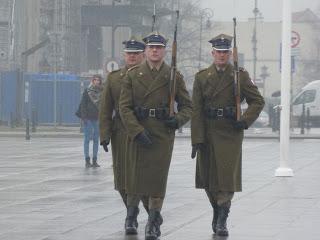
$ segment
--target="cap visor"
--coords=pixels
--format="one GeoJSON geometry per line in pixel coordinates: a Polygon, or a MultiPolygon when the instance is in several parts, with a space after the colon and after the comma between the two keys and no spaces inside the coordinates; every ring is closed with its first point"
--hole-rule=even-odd
{"type": "Polygon", "coordinates": [[[212,47],[214,50],[219,51],[230,51],[231,49],[232,48],[224,47],[220,48],[212,47]]]}
{"type": "Polygon", "coordinates": [[[145,50],[139,49],[124,49],[124,52],[142,52],[145,50]]]}
{"type": "Polygon", "coordinates": [[[165,47],[166,45],[162,43],[148,43],[145,45],[150,46],[161,46],[165,47]]]}

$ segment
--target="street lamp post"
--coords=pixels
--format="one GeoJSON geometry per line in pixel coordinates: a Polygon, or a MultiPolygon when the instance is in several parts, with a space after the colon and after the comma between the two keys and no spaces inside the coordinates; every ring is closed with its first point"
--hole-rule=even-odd
{"type": "Polygon", "coordinates": [[[263,82],[263,97],[266,97],[266,81],[265,83],[266,78],[270,76],[270,74],[268,72],[268,67],[264,65],[261,68],[261,72],[260,76],[263,82]]]}
{"type": "Polygon", "coordinates": [[[257,20],[262,18],[261,13],[259,10],[257,6],[257,0],[255,0],[255,7],[253,11],[254,15],[254,24],[253,33],[251,41],[252,42],[253,58],[253,78],[255,82],[256,80],[256,74],[257,56],[257,24],[257,20]]]}
{"type": "Polygon", "coordinates": [[[111,28],[112,34],[111,39],[112,37],[111,42],[111,56],[113,61],[115,58],[115,32],[117,28],[117,26],[114,21],[115,19],[114,13],[115,7],[115,2],[119,2],[120,4],[121,0],[112,0],[112,17],[111,24],[112,22],[111,28]]]}
{"type": "Polygon", "coordinates": [[[200,25],[199,40],[200,38],[199,44],[199,48],[198,65],[198,70],[202,69],[201,68],[202,56],[202,39],[203,23],[203,19],[205,18],[207,19],[206,23],[206,27],[210,29],[211,23],[210,19],[213,17],[213,10],[208,8],[207,8],[200,10],[200,25]]]}

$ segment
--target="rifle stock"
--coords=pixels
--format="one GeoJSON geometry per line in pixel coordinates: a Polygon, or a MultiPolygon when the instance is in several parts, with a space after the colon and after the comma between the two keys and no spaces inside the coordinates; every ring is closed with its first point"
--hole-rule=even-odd
{"type": "Polygon", "coordinates": [[[174,34],[174,38],[172,46],[172,59],[171,63],[170,82],[170,90],[169,109],[169,115],[170,117],[174,116],[174,109],[175,97],[176,79],[176,74],[177,68],[176,64],[177,56],[177,32],[179,15],[179,11],[176,11],[176,20],[174,34]]]}
{"type": "Polygon", "coordinates": [[[234,40],[233,53],[234,71],[234,94],[236,109],[236,120],[239,121],[241,117],[241,113],[240,96],[240,88],[239,73],[238,58],[238,54],[236,38],[236,18],[233,18],[234,26],[234,40]]]}

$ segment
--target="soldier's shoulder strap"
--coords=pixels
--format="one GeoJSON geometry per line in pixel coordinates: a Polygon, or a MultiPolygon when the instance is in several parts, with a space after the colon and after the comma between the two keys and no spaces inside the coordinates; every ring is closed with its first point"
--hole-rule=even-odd
{"type": "Polygon", "coordinates": [[[127,70],[127,72],[129,72],[133,70],[134,69],[138,68],[139,66],[140,65],[136,65],[132,67],[127,70]]]}
{"type": "Polygon", "coordinates": [[[203,68],[205,69],[201,69],[198,73],[201,73],[207,70],[209,68],[203,68]]]}
{"type": "Polygon", "coordinates": [[[204,73],[209,69],[207,68],[206,68],[199,70],[196,74],[196,76],[199,76],[204,73]]]}
{"type": "Polygon", "coordinates": [[[109,74],[110,75],[112,75],[120,71],[121,69],[119,67],[119,69],[111,71],[109,74]]]}

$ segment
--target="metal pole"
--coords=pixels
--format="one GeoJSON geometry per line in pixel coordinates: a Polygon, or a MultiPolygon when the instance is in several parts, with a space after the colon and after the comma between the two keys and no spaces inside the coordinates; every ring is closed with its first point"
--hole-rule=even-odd
{"type": "Polygon", "coordinates": [[[9,51],[9,66],[10,70],[13,70],[14,68],[14,60],[15,36],[15,16],[16,0],[13,0],[12,5],[11,11],[10,28],[10,36],[9,42],[10,46],[9,51]]]}
{"type": "Polygon", "coordinates": [[[30,125],[29,127],[30,123],[29,118],[27,118],[26,121],[26,133],[25,138],[26,140],[30,140],[30,125]]]}
{"type": "Polygon", "coordinates": [[[305,119],[306,121],[305,114],[305,103],[303,103],[302,108],[302,113],[300,118],[300,122],[301,126],[299,127],[301,127],[300,132],[300,134],[304,134],[305,132],[305,119]]]}
{"type": "Polygon", "coordinates": [[[201,68],[202,54],[202,25],[203,19],[203,15],[201,12],[200,21],[200,32],[199,39],[200,37],[199,46],[199,57],[198,70],[202,69],[201,68]]]}
{"type": "Polygon", "coordinates": [[[54,75],[53,90],[53,107],[54,127],[58,126],[57,125],[57,38],[58,36],[56,32],[55,35],[55,44],[54,48],[55,56],[54,75]]]}
{"type": "Polygon", "coordinates": [[[114,60],[115,54],[115,33],[114,14],[115,0],[113,0],[112,3],[112,35],[111,44],[112,42],[111,51],[112,51],[111,54],[112,60],[114,60]]]}
{"type": "Polygon", "coordinates": [[[256,73],[257,55],[257,34],[256,32],[257,18],[259,11],[257,7],[257,0],[255,0],[255,7],[253,11],[254,15],[254,24],[252,40],[253,48],[253,78],[255,82],[256,80],[256,73]]]}
{"type": "Polygon", "coordinates": [[[281,64],[282,68],[281,75],[281,104],[280,129],[280,165],[275,172],[275,176],[287,176],[285,177],[293,176],[293,170],[289,166],[289,157],[290,127],[290,104],[291,62],[291,0],[283,0],[283,9],[282,32],[282,43],[281,64]]]}

